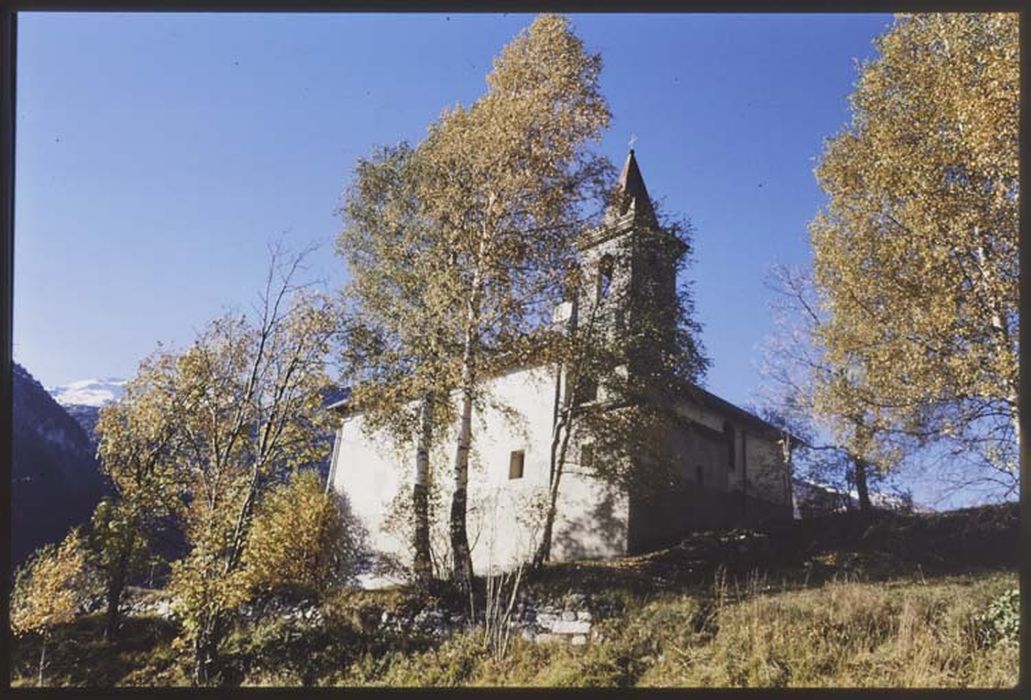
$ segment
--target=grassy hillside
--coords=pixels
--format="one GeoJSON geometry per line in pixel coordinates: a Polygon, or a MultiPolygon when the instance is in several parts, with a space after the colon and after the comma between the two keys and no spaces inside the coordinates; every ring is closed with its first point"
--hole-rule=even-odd
{"type": "MultiPolygon", "coordinates": [[[[511,655],[500,663],[481,651],[477,633],[459,636],[434,649],[412,654],[394,653],[383,658],[366,660],[328,679],[336,683],[362,685],[593,686],[890,686],[894,687],[1013,686],[1017,679],[1018,648],[1016,644],[983,644],[977,617],[1005,588],[1017,585],[1014,574],[998,574],[951,578],[934,582],[863,583],[833,582],[814,589],[780,592],[758,578],[722,598],[718,588],[709,595],[668,594],[633,602],[622,615],[606,622],[604,640],[582,648],[558,644],[532,644],[516,638],[511,655]]],[[[289,681],[285,678],[254,678],[253,682],[289,681]]]]}
{"type": "MultiPolygon", "coordinates": [[[[403,589],[373,592],[341,591],[319,606],[315,621],[269,613],[239,627],[228,646],[232,682],[247,685],[699,686],[1013,686],[1017,679],[1018,649],[1012,629],[1015,601],[999,597],[1016,586],[1016,506],[1005,506],[931,515],[838,516],[765,530],[704,533],[660,553],[611,561],[553,565],[528,581],[524,592],[536,600],[558,599],[573,592],[586,597],[595,613],[594,635],[590,644],[532,643],[515,636],[509,655],[499,661],[483,650],[481,629],[475,628],[440,637],[381,624],[392,612],[409,614],[418,609],[448,610],[446,601],[428,600],[403,589]]],[[[87,616],[56,635],[49,682],[65,685],[110,685],[187,684],[185,665],[173,645],[175,623],[147,616],[131,618],[123,640],[112,646],[98,640],[99,619],[87,616]]],[[[29,638],[16,649],[15,670],[20,684],[32,684],[39,646],[29,638]]]]}

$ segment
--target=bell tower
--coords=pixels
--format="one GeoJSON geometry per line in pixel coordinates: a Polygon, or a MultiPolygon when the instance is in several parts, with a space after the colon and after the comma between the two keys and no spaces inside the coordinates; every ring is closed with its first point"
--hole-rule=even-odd
{"type": "Polygon", "coordinates": [[[577,324],[582,325],[591,320],[605,324],[610,332],[621,334],[627,350],[627,370],[642,377],[660,372],[674,347],[677,314],[676,277],[680,259],[687,248],[674,234],[660,226],[633,149],[631,149],[623,166],[613,200],[605,215],[601,226],[585,233],[580,243],[582,274],[582,283],[577,304],[577,324]]]}

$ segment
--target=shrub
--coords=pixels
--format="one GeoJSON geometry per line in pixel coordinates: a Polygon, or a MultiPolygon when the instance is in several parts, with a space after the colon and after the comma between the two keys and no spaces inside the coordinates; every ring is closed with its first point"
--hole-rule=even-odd
{"type": "Polygon", "coordinates": [[[10,623],[12,632],[19,637],[36,633],[41,637],[38,673],[38,684],[43,685],[48,639],[55,627],[72,622],[82,604],[95,592],[87,570],[85,545],[77,528],[73,529],[58,546],[48,545],[40,549],[27,564],[17,571],[11,600],[10,623]]]}
{"type": "Polygon", "coordinates": [[[339,496],[325,489],[321,479],[313,469],[296,472],[290,482],[272,489],[256,511],[244,556],[244,566],[251,589],[258,594],[292,591],[321,597],[333,586],[350,580],[362,566],[364,547],[360,526],[350,514],[339,496]]]}
{"type": "Polygon", "coordinates": [[[981,641],[988,646],[1001,643],[1010,643],[1015,644],[1019,642],[1020,622],[1020,597],[1018,588],[1013,588],[1003,592],[990,603],[986,611],[977,617],[977,622],[981,641]]]}

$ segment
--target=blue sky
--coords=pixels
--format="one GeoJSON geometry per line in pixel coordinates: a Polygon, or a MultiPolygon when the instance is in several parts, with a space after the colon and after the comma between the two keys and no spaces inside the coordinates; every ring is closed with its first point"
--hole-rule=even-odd
{"type": "MultiPolygon", "coordinates": [[[[419,140],[444,107],[481,95],[492,58],[532,18],[527,15],[313,15],[29,14],[20,15],[17,147],[15,357],[48,386],[88,377],[127,376],[159,340],[182,346],[207,320],[224,310],[249,305],[263,273],[267,243],[280,237],[294,247],[321,243],[310,272],[338,288],[347,276],[330,245],[340,224],[335,211],[356,159],[377,144],[419,140]]],[[[602,86],[615,118],[599,149],[620,166],[631,134],[649,190],[668,210],[689,216],[696,228],[696,295],[706,346],[714,361],[708,386],[735,402],[749,401],[758,383],[759,345],[772,328],[762,278],[771,264],[807,261],[806,224],[823,201],[811,172],[823,141],[846,123],[856,60],[874,55],[871,42],[891,21],[887,15],[597,15],[572,15],[575,28],[589,48],[604,55],[602,86]]]]}
{"type": "MultiPolygon", "coordinates": [[[[92,377],[127,377],[159,341],[183,347],[207,321],[227,309],[245,309],[254,300],[267,260],[267,243],[279,239],[296,248],[318,243],[309,274],[338,289],[347,277],[331,246],[340,225],[335,211],[357,158],[379,144],[419,140],[444,107],[478,98],[494,55],[533,19],[530,15],[22,14],[19,20],[14,356],[47,386],[92,377]]],[[[595,15],[572,15],[575,29],[590,49],[603,54],[602,87],[614,117],[599,150],[621,165],[631,136],[651,194],[695,225],[695,289],[704,342],[713,361],[707,387],[735,403],[749,403],[759,389],[761,345],[773,328],[764,278],[771,265],[809,262],[806,225],[824,201],[812,173],[824,141],[844,127],[859,60],[874,57],[873,40],[891,25],[889,15],[595,15]]],[[[913,482],[917,499],[936,500],[933,472],[922,484],[913,482]]]]}

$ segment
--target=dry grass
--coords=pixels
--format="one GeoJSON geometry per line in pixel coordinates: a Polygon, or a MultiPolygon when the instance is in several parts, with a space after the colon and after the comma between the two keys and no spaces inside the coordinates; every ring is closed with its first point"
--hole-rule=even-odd
{"type": "Polygon", "coordinates": [[[702,596],[666,595],[652,599],[601,625],[605,640],[585,647],[529,644],[517,638],[508,657],[499,661],[484,653],[475,635],[461,635],[423,654],[398,654],[356,665],[336,681],[346,685],[414,686],[426,685],[457,686],[862,687],[1008,687],[1017,682],[1018,649],[1014,643],[983,644],[976,621],[994,598],[1017,582],[1014,574],[1000,573],[928,582],[861,583],[841,580],[803,591],[773,591],[761,577],[739,584],[718,583],[702,596]]]}
{"type": "MultiPolygon", "coordinates": [[[[331,617],[332,627],[307,640],[282,635],[275,620],[264,623],[269,629],[240,635],[243,653],[258,660],[240,681],[248,686],[291,685],[619,687],[637,686],[826,687],[1007,687],[1017,683],[1018,647],[1004,640],[986,644],[979,618],[1003,591],[1016,585],[1016,575],[1008,571],[923,581],[864,582],[840,580],[803,590],[780,589],[757,576],[739,583],[722,581],[693,593],[668,593],[643,597],[622,596],[623,613],[596,625],[605,638],[580,648],[561,644],[531,644],[516,636],[508,654],[500,660],[484,650],[481,631],[460,634],[438,644],[411,644],[363,630],[375,613],[396,603],[394,595],[378,594],[368,616],[356,595],[336,603],[342,613],[331,617]]],[[[161,623],[161,633],[151,640],[159,620],[141,620],[118,646],[97,642],[98,620],[85,620],[63,632],[65,643],[53,659],[48,678],[55,685],[178,685],[187,682],[168,643],[173,632],[161,623]]],[[[16,654],[15,685],[32,684],[35,647],[26,639],[16,654]]]]}
{"type": "Polygon", "coordinates": [[[745,598],[718,609],[710,626],[711,637],[706,643],[686,648],[665,647],[668,652],[640,678],[640,685],[659,686],[872,687],[1002,687],[1016,685],[1018,668],[1018,648],[1014,644],[983,645],[976,620],[995,597],[1017,581],[1011,574],[970,579],[955,579],[932,583],[880,584],[835,581],[818,589],[769,594],[753,588],[745,598]]]}
{"type": "MultiPolygon", "coordinates": [[[[701,533],[663,552],[605,562],[580,562],[550,566],[525,584],[535,599],[555,599],[574,591],[589,595],[602,639],[582,647],[529,643],[516,636],[502,658],[484,650],[482,629],[441,640],[382,629],[381,615],[451,604],[406,590],[342,591],[321,603],[325,624],[312,628],[272,615],[234,631],[225,648],[234,670],[231,683],[253,686],[286,685],[625,687],[631,686],[870,687],[1008,687],[1017,682],[1019,651],[1011,636],[985,632],[986,614],[1003,591],[1015,587],[1017,509],[1005,506],[923,516],[838,517],[824,522],[790,523],[764,533],[701,533]]],[[[120,641],[108,644],[99,638],[100,615],[90,615],[58,630],[50,648],[49,683],[68,686],[181,685],[188,681],[182,656],[170,646],[176,624],[155,618],[131,618],[120,641]]],[[[39,641],[29,636],[14,643],[14,685],[34,684],[39,641]]]]}

